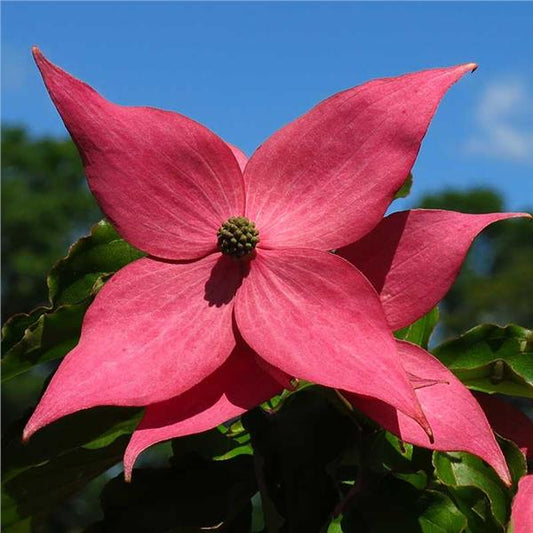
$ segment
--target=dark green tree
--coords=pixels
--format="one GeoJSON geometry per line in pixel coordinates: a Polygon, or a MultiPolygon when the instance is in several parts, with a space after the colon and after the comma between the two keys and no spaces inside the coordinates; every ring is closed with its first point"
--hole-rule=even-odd
{"type": "Polygon", "coordinates": [[[50,138],[32,139],[22,127],[2,127],[2,165],[2,314],[4,322],[12,313],[27,311],[36,306],[47,303],[46,274],[57,260],[64,256],[70,243],[88,230],[89,226],[102,217],[86,185],[80,159],[75,147],[70,140],[59,140],[50,138]]]}

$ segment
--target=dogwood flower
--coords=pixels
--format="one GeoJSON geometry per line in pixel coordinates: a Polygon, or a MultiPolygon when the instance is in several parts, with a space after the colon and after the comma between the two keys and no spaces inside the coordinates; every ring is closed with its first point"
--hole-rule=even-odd
{"type": "MultiPolygon", "coordinates": [[[[422,140],[440,100],[451,85],[476,66],[472,63],[378,80],[336,94],[270,137],[250,158],[201,125],[181,115],[152,108],[117,106],[56,66],[34,48],[34,56],[51,97],[80,152],[90,187],[106,216],[125,240],[149,254],[118,271],[99,293],[85,315],[79,344],[64,358],[25,429],[24,438],[64,415],[99,405],[147,406],[144,418],[133,435],[124,460],[127,478],[139,453],[156,442],[209,429],[272,397],[294,376],[386,404],[406,417],[429,441],[431,416],[412,384],[418,374],[403,357],[412,351],[420,361],[420,371],[439,374],[426,359],[430,355],[395,341],[391,331],[418,319],[447,292],[472,239],[486,224],[519,214],[468,215],[414,211],[382,219],[383,215],[412,168],[422,140]]],[[[475,411],[479,443],[489,450],[483,457],[506,479],[508,470],[482,411],[475,411]]],[[[454,402],[461,385],[454,381],[448,400],[460,410],[465,402],[454,402]]],[[[439,439],[446,439],[451,428],[447,427],[439,439]]]]}

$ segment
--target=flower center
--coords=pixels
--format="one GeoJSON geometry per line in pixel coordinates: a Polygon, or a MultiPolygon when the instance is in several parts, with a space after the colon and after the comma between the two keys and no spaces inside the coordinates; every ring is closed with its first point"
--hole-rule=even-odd
{"type": "Polygon", "coordinates": [[[235,258],[242,258],[251,254],[259,241],[259,233],[254,223],[246,218],[247,217],[231,217],[223,223],[217,232],[218,246],[219,250],[223,253],[231,256],[235,258]]]}

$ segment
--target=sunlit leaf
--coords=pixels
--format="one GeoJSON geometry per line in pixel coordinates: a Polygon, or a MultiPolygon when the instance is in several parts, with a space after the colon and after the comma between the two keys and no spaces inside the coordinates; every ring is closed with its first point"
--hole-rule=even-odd
{"type": "Polygon", "coordinates": [[[6,321],[2,328],[2,353],[6,353],[10,348],[21,340],[24,335],[26,329],[36,322],[42,314],[49,310],[49,308],[43,307],[39,307],[28,313],[22,313],[14,315],[6,321]]]}
{"type": "Polygon", "coordinates": [[[464,384],[473,389],[489,393],[498,393],[533,398],[533,331],[514,325],[503,327],[487,324],[476,327],[457,338],[444,343],[432,351],[464,384]]]}
{"type": "Polygon", "coordinates": [[[105,276],[115,272],[127,264],[145,255],[120,238],[113,226],[107,220],[103,220],[92,227],[90,235],[79,240],[71,247],[67,256],[56,264],[48,276],[48,283],[50,299],[53,306],[78,303],[97,291],[105,276]]]}
{"type": "MultiPolygon", "coordinates": [[[[487,531],[504,527],[508,522],[510,514],[510,508],[513,492],[507,488],[493,470],[479,458],[462,452],[434,452],[433,462],[438,480],[443,483],[468,517],[470,526],[476,530],[485,528],[487,531]]],[[[499,439],[512,475],[515,488],[519,478],[525,474],[526,470],[525,458],[514,444],[504,439],[499,439]]]]}
{"type": "Polygon", "coordinates": [[[408,341],[427,349],[430,338],[439,320],[439,313],[438,308],[433,308],[431,311],[412,324],[399,330],[394,333],[396,338],[408,341]]]}
{"type": "Polygon", "coordinates": [[[40,315],[35,322],[26,329],[21,340],[4,353],[1,364],[2,374],[2,383],[42,363],[63,357],[75,346],[79,338],[82,320],[89,302],[72,305],[62,306],[55,310],[40,315]]]}

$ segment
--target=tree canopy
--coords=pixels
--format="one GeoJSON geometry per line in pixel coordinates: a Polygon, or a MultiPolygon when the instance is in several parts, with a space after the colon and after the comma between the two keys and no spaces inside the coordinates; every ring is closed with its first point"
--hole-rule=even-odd
{"type": "Polygon", "coordinates": [[[52,138],[32,139],[23,127],[4,127],[2,131],[2,167],[2,313],[4,322],[13,313],[29,311],[35,306],[47,303],[46,274],[60,257],[64,256],[69,245],[102,216],[86,185],[80,159],[74,144],[69,140],[59,140],[52,138]]]}

